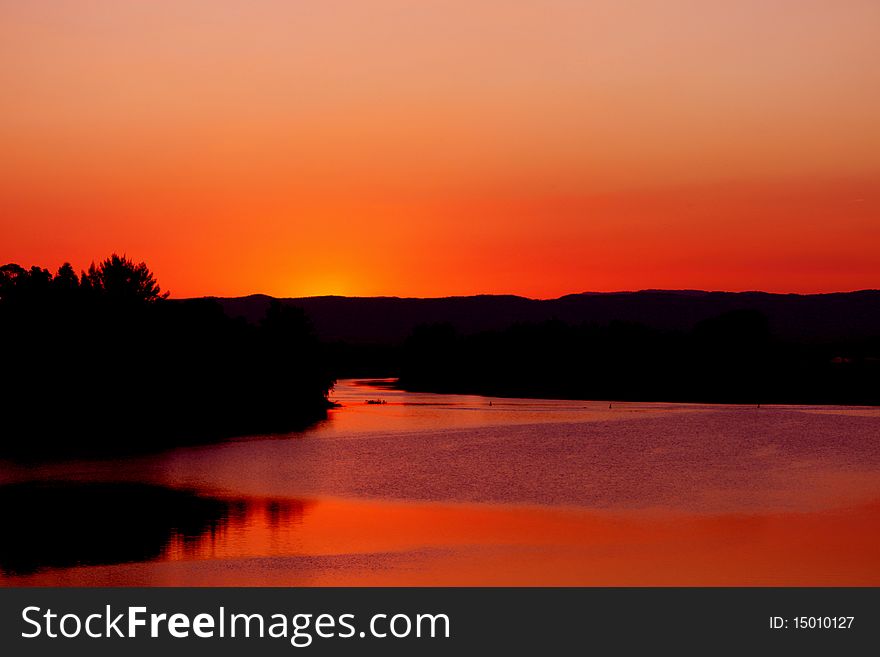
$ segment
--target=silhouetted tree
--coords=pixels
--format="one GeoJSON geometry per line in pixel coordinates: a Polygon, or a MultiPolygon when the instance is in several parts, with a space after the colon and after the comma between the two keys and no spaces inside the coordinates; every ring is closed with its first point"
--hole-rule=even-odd
{"type": "Polygon", "coordinates": [[[52,281],[53,287],[58,291],[62,293],[71,293],[79,288],[79,280],[73,268],[69,262],[65,262],[58,270],[52,281]]]}
{"type": "Polygon", "coordinates": [[[0,266],[0,301],[9,301],[23,285],[28,276],[28,272],[22,267],[13,263],[0,266]]]}
{"type": "Polygon", "coordinates": [[[284,343],[290,343],[302,339],[314,339],[312,327],[304,311],[298,307],[282,303],[277,300],[272,300],[267,310],[265,317],[261,320],[260,325],[269,339],[284,343]]]}
{"type": "Polygon", "coordinates": [[[106,296],[113,300],[120,301],[151,303],[167,298],[169,293],[162,293],[161,289],[152,273],[144,262],[135,264],[132,260],[114,253],[98,265],[92,263],[87,272],[83,272],[82,279],[88,289],[106,296]]]}

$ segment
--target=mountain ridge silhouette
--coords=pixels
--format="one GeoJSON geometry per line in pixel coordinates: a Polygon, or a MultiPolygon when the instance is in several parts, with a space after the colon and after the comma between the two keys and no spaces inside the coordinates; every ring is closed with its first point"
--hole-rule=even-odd
{"type": "Polygon", "coordinates": [[[448,323],[464,334],[501,329],[514,324],[560,320],[565,322],[606,324],[615,321],[632,322],[663,330],[689,330],[701,321],[735,310],[758,310],[767,317],[771,331],[780,337],[804,341],[862,338],[880,336],[880,289],[812,294],[650,289],[637,291],[574,293],[551,299],[535,299],[514,295],[479,295],[424,298],[387,296],[371,297],[324,296],[279,298],[258,294],[236,297],[208,297],[219,302],[228,315],[258,321],[271,301],[298,306],[307,312],[321,338],[330,341],[400,343],[420,324],[448,323]]]}

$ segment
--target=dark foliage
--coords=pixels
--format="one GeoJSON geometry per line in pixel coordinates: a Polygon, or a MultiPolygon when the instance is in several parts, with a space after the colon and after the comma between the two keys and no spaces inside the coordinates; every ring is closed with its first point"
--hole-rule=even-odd
{"type": "Polygon", "coordinates": [[[391,344],[335,341],[328,343],[324,346],[328,367],[336,378],[358,378],[362,379],[395,377],[399,376],[402,344],[396,343],[391,344]]]}
{"type": "Polygon", "coordinates": [[[70,265],[63,265],[55,276],[45,269],[6,265],[0,269],[0,342],[3,346],[0,385],[0,454],[40,456],[143,450],[244,434],[279,432],[300,428],[326,416],[328,392],[333,382],[324,367],[320,346],[302,309],[273,303],[259,324],[229,318],[214,300],[171,301],[165,297],[146,265],[114,255],[77,277],[70,265]]]}
{"type": "Polygon", "coordinates": [[[405,389],[414,390],[548,398],[739,403],[793,403],[880,404],[880,338],[803,342],[774,336],[763,313],[752,310],[737,310],[700,322],[690,331],[661,330],[634,323],[570,324],[559,321],[513,325],[507,329],[462,335],[447,323],[419,326],[405,344],[400,384],[405,389]]]}

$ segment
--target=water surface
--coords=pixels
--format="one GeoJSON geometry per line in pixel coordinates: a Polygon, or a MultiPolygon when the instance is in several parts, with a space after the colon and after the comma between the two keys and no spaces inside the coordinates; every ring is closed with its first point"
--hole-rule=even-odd
{"type": "MultiPolygon", "coordinates": [[[[27,510],[34,497],[15,490],[25,482],[52,481],[79,491],[113,483],[145,486],[129,508],[141,510],[145,490],[167,502],[160,489],[201,501],[187,507],[206,516],[185,518],[186,527],[158,507],[167,523],[152,527],[149,553],[133,554],[130,546],[72,558],[49,554],[23,571],[0,551],[2,581],[17,584],[240,584],[388,584],[597,585],[880,584],[880,408],[781,406],[761,407],[536,400],[405,393],[376,382],[341,381],[332,395],[340,404],[323,423],[303,433],[245,439],[127,459],[30,465],[0,463],[0,485],[27,510]]],[[[5,537],[36,531],[21,518],[46,517],[36,535],[56,535],[59,551],[77,523],[93,535],[137,535],[125,510],[126,487],[114,492],[114,511],[101,528],[101,505],[92,499],[72,521],[55,522],[43,511],[2,516],[5,537]]]]}

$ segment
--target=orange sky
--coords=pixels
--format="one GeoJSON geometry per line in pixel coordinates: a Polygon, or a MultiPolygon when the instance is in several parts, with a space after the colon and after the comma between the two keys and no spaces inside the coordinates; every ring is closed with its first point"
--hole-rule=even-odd
{"type": "Polygon", "coordinates": [[[80,267],[115,250],[147,261],[174,296],[262,292],[283,296],[333,293],[426,296],[487,292],[549,297],[576,291],[651,288],[758,289],[805,292],[880,287],[880,3],[875,0],[527,0],[331,0],[294,2],[278,0],[0,0],[0,261],[56,267],[66,259],[80,267]]]}

